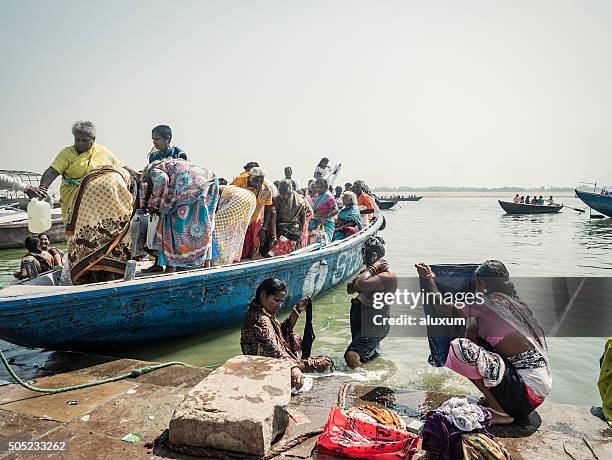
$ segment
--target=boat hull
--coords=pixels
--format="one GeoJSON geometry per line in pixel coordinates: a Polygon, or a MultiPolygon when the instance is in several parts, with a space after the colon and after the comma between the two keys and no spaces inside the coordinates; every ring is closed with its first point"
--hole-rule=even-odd
{"type": "Polygon", "coordinates": [[[558,213],[563,206],[562,205],[556,206],[542,205],[520,204],[498,200],[499,205],[509,214],[547,214],[558,213]]]}
{"type": "Polygon", "coordinates": [[[178,336],[195,334],[239,324],[258,285],[266,278],[274,276],[283,279],[288,284],[288,295],[283,305],[288,308],[304,296],[317,297],[355,275],[362,266],[361,248],[365,239],[376,234],[382,222],[382,218],[365,230],[347,239],[315,251],[215,268],[151,276],[130,281],[118,281],[79,286],[12,286],[0,291],[0,338],[22,346],[64,349],[147,341],[178,336]]]}
{"type": "Polygon", "coordinates": [[[612,196],[600,195],[602,194],[587,192],[583,192],[575,189],[575,193],[578,198],[594,210],[608,217],[612,217],[612,196]]]}
{"type": "Polygon", "coordinates": [[[392,208],[392,207],[396,205],[398,200],[388,201],[383,200],[379,200],[377,203],[378,206],[380,210],[388,210],[392,208]]]}
{"type": "MultiPolygon", "coordinates": [[[[9,223],[0,225],[0,249],[21,248],[25,247],[24,242],[26,237],[32,235],[28,229],[28,225],[27,220],[14,223],[9,223]]],[[[51,229],[46,233],[52,243],[63,242],[66,240],[65,235],[65,227],[61,219],[54,220],[51,229]]]]}

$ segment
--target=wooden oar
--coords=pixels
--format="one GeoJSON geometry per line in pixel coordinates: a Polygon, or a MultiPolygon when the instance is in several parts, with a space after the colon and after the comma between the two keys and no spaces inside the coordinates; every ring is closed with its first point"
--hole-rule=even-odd
{"type": "Polygon", "coordinates": [[[568,208],[576,211],[581,213],[585,213],[585,209],[581,209],[572,207],[562,204],[563,207],[567,207],[568,208]]]}

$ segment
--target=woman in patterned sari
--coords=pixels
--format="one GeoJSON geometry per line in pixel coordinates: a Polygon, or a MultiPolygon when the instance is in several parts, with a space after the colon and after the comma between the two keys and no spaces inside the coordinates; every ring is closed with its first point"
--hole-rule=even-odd
{"type": "Polygon", "coordinates": [[[256,207],[256,196],[248,190],[232,185],[220,186],[220,199],[215,218],[215,223],[214,238],[218,247],[219,257],[214,261],[214,265],[222,265],[240,262],[245,235],[250,222],[251,217],[256,207]]]}
{"type": "Polygon", "coordinates": [[[314,235],[321,237],[321,241],[325,240],[325,244],[331,242],[333,235],[335,226],[333,217],[338,213],[338,210],[335,198],[328,190],[327,181],[324,179],[317,179],[314,184],[315,197],[313,203],[313,207],[314,215],[312,219],[309,223],[309,228],[311,235],[311,240],[314,235]],[[324,238],[322,233],[320,232],[324,232],[324,238]]]}
{"type": "Polygon", "coordinates": [[[335,224],[335,229],[333,239],[333,241],[339,241],[358,232],[362,228],[359,208],[357,207],[356,203],[357,199],[353,192],[347,191],[342,194],[343,207],[338,214],[335,224]]]}
{"type": "Polygon", "coordinates": [[[285,179],[279,182],[278,189],[279,194],[273,198],[273,210],[271,222],[272,235],[270,244],[271,248],[268,255],[275,256],[285,255],[292,252],[301,242],[304,228],[307,205],[305,201],[297,192],[292,189],[292,185],[290,180],[285,179]]]}
{"type": "MultiPolygon", "coordinates": [[[[291,364],[291,386],[299,390],[303,384],[303,372],[328,372],[334,369],[333,361],[328,356],[311,356],[303,357],[302,347],[307,350],[307,356],[314,340],[312,330],[307,344],[307,339],[302,340],[293,330],[301,313],[308,309],[309,299],[302,299],[294,307],[288,318],[282,323],[276,318],[276,314],[281,307],[284,300],[287,295],[287,286],[282,280],[275,278],[268,278],[263,281],[257,289],[255,297],[250,303],[244,317],[240,341],[243,354],[250,355],[264,356],[288,360],[291,364]]],[[[312,309],[307,315],[307,324],[310,317],[310,326],[312,309]]]]}
{"type": "Polygon", "coordinates": [[[73,284],[80,284],[107,281],[123,277],[126,263],[130,256],[130,244],[129,227],[133,208],[134,198],[130,190],[131,181],[130,174],[123,168],[111,165],[106,165],[93,170],[82,178],[74,196],[71,207],[68,211],[66,230],[70,274],[73,284]]]}
{"type": "Polygon", "coordinates": [[[265,171],[259,167],[250,167],[250,169],[240,174],[233,181],[231,184],[251,191],[256,196],[256,207],[252,215],[244,240],[242,254],[242,258],[250,258],[255,259],[260,257],[260,247],[265,243],[266,235],[270,223],[272,199],[274,194],[273,189],[273,184],[265,179],[265,171]]]}
{"type": "Polygon", "coordinates": [[[147,184],[147,210],[151,213],[158,213],[160,218],[157,230],[156,242],[161,249],[158,254],[158,265],[166,265],[166,272],[176,272],[176,267],[191,268],[210,265],[210,261],[219,254],[214,254],[216,247],[213,243],[213,235],[217,203],[219,198],[218,181],[213,172],[185,160],[169,158],[150,164],[145,173],[145,180],[147,184]]]}

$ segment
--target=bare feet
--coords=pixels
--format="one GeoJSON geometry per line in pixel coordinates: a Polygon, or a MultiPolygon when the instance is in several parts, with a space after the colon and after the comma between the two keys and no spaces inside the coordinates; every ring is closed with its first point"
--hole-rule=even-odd
{"type": "Polygon", "coordinates": [[[163,272],[163,267],[158,265],[152,265],[152,266],[145,269],[141,270],[142,273],[156,273],[163,272]]]}
{"type": "Polygon", "coordinates": [[[488,409],[490,410],[492,415],[491,424],[494,425],[505,425],[510,424],[514,422],[514,418],[504,412],[495,410],[489,407],[488,409]]]}

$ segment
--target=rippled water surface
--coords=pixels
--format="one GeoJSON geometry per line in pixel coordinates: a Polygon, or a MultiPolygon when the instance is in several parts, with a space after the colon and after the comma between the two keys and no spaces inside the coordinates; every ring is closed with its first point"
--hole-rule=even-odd
{"type": "MultiPolygon", "coordinates": [[[[589,220],[588,216],[565,208],[560,214],[515,216],[505,215],[497,203],[497,198],[506,199],[510,197],[475,196],[463,197],[440,194],[427,196],[418,202],[405,202],[386,212],[387,228],[381,234],[387,242],[387,254],[391,267],[400,276],[415,276],[414,263],[420,261],[431,263],[475,263],[494,258],[504,261],[513,277],[532,276],[612,276],[612,219],[589,220]]],[[[555,387],[550,397],[552,401],[573,404],[598,404],[599,398],[597,391],[598,360],[602,352],[605,338],[551,338],[549,344],[555,387]]],[[[389,337],[383,342],[381,359],[367,365],[368,375],[395,386],[415,386],[426,389],[447,389],[461,391],[472,391],[469,383],[447,371],[430,367],[427,363],[428,349],[426,339],[389,337]]],[[[239,327],[206,333],[200,336],[183,338],[121,349],[104,349],[99,352],[116,356],[162,361],[177,359],[198,365],[216,365],[239,353],[239,327]]],[[[350,340],[350,332],[348,314],[350,302],[343,285],[315,300],[315,329],[317,336],[314,348],[317,354],[330,354],[341,367],[343,353],[350,340]]],[[[15,269],[22,251],[0,251],[0,283],[6,283],[15,269]]],[[[25,367],[39,355],[14,348],[10,354],[24,357],[21,363],[25,367]]],[[[570,196],[555,198],[575,208],[584,208],[580,201],[570,196]]]]}

